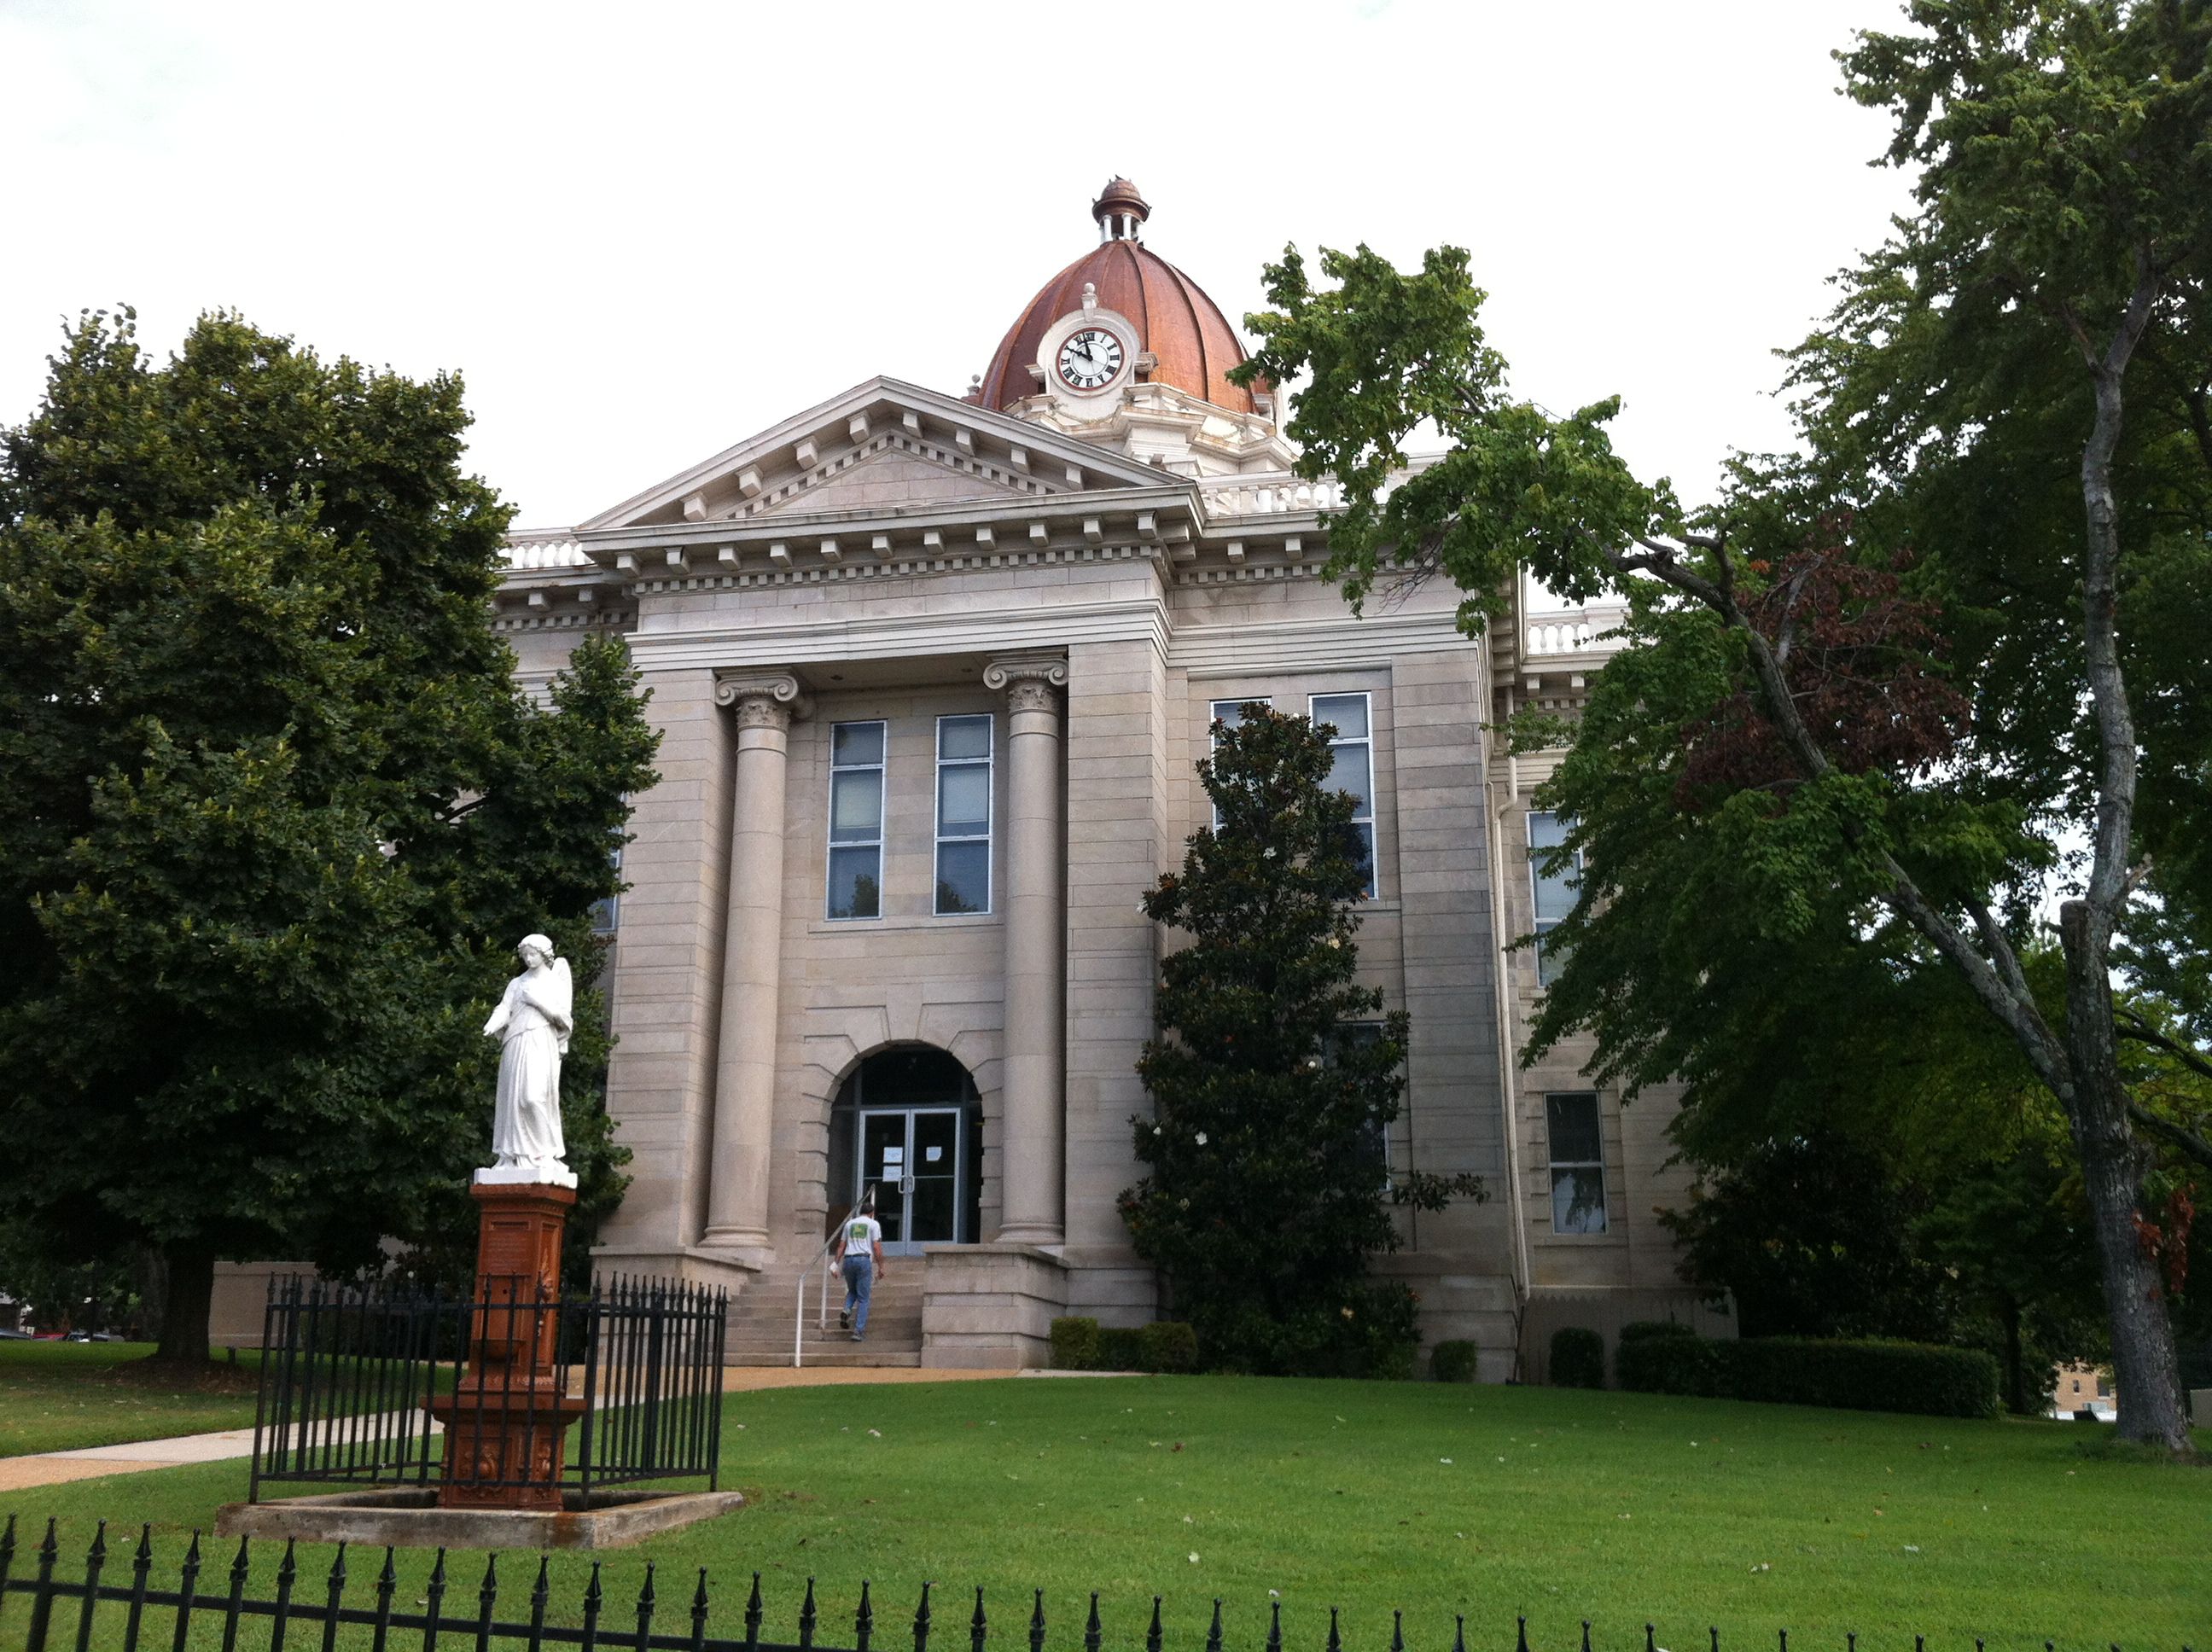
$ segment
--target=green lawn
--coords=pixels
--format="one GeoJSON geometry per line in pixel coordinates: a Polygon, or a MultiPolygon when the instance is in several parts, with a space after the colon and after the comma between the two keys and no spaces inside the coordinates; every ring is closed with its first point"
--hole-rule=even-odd
{"type": "MultiPolygon", "coordinates": [[[[737,1634],[746,1573],[763,1572],[769,1638],[791,1640],[806,1577],[818,1580],[825,1642],[845,1645],[860,1579],[873,1580],[880,1644],[897,1645],[923,1578],[939,1580],[938,1627],[960,1652],[978,1582],[993,1613],[992,1645],[1013,1652],[1036,1585],[1046,1588],[1053,1648],[1078,1646],[1087,1590],[1099,1590],[1110,1645],[1140,1643],[1153,1593],[1164,1594],[1170,1648],[1196,1650],[1215,1594],[1223,1597],[1232,1648],[1257,1648],[1273,1590],[1291,1647],[1317,1649],[1339,1605],[1349,1648],[1381,1649],[1399,1606],[1413,1652],[1446,1652],[1455,1612],[1468,1614],[1470,1645],[1504,1650],[1523,1612],[1536,1648],[1572,1648],[1587,1616],[1600,1652],[1640,1648],[1648,1618],[1662,1647],[1702,1652],[1713,1625],[1727,1647],[1770,1648],[1783,1628],[1797,1645],[1907,1649],[1916,1631],[1936,1647],[2104,1647],[2212,1643],[2212,1473],[2101,1453],[2086,1424],[1941,1421],[1621,1394],[1493,1388],[1152,1377],[771,1391],[730,1396],[726,1412],[725,1481],[747,1491],[751,1506],[723,1520],[607,1558],[610,1613],[628,1612],[647,1558],[658,1563],[662,1606],[678,1616],[702,1565],[716,1590],[712,1632],[737,1634]]],[[[242,1462],[0,1494],[26,1521],[62,1514],[65,1544],[80,1555],[97,1515],[176,1534],[245,1491],[242,1462]]],[[[573,1621],[589,1561],[556,1556],[555,1613],[573,1621]]],[[[428,1556],[404,1557],[402,1610],[418,1595],[428,1556]]],[[[471,1605],[480,1568],[470,1559],[453,1576],[471,1605]]],[[[328,1554],[302,1552],[303,1575],[319,1581],[328,1554]]]]}
{"type": "MultiPolygon", "coordinates": [[[[102,1344],[0,1340],[0,1457],[250,1426],[254,1420],[255,1394],[175,1391],[118,1377],[115,1368],[150,1356],[151,1344],[102,1344]]],[[[256,1367],[258,1352],[240,1356],[249,1379],[256,1367]]]]}

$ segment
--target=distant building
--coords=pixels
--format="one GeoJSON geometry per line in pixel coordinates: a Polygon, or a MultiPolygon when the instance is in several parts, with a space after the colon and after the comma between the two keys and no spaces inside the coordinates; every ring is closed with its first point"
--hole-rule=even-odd
{"type": "Polygon", "coordinates": [[[1667,1096],[1625,1108],[1582,1076],[1574,1048],[1525,1072],[1512,1060],[1541,987],[1541,952],[1504,949],[1566,909],[1568,887],[1533,877],[1528,850],[1559,830],[1527,802],[1550,762],[1506,756],[1486,728],[1523,706],[1572,707],[1605,656],[1606,612],[1522,613],[1478,641],[1455,629],[1456,591],[1431,585],[1352,616],[1322,568],[1331,489],[1296,479],[1273,392],[1229,382],[1243,349],[1206,293],[1144,244],[1146,203],[1119,179],[1092,205],[1101,239],[1038,289],[963,398],[878,378],[748,437],[568,530],[514,534],[496,619],[531,681],[544,681],[582,636],[624,635],[651,690],[662,782],[637,803],[613,930],[611,1113],[635,1157],[629,1195],[602,1235],[605,1266],[720,1281],[740,1291],[738,1353],[789,1357],[795,1281],[859,1192],[877,1186],[894,1268],[871,1357],[949,1365],[1041,1364],[1049,1319],[1070,1311],[1131,1323],[1155,1315],[1158,1283],[1128,1244],[1115,1197],[1138,1177],[1129,1122],[1148,1105],[1135,1073],[1164,939],[1139,901],[1208,814],[1194,769],[1214,720],[1256,699],[1336,728],[1339,783],[1359,795],[1373,880],[1358,943],[1364,975],[1413,1017],[1407,1105],[1380,1147],[1391,1169],[1480,1173],[1492,1197],[1405,1219],[1408,1249],[1377,1266],[1420,1291],[1425,1338],[1474,1337],[1487,1377],[1510,1375],[1522,1312],[1537,1358],[1552,1326],[1696,1313],[1653,1207],[1681,1200],[1686,1177],[1666,1165],[1667,1096]]]}

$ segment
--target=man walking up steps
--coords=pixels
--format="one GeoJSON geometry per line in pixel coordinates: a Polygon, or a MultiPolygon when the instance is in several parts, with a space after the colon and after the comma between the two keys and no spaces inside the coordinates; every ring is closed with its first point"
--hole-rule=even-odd
{"type": "Polygon", "coordinates": [[[841,1266],[846,1286],[846,1303],[840,1316],[841,1325],[850,1326],[853,1341],[864,1341],[873,1281],[882,1272],[882,1229],[874,1214],[874,1195],[872,1188],[846,1221],[840,1247],[841,1266]]]}

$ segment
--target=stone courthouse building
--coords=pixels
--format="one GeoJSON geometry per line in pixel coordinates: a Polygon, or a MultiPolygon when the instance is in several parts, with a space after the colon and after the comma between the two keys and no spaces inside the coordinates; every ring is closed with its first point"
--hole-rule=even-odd
{"type": "Polygon", "coordinates": [[[1119,179],[1092,205],[1100,238],[1024,305],[964,397],[873,379],[696,463],[570,530],[515,534],[496,619],[531,682],[543,682],[586,635],[626,636],[663,733],[658,786],[638,799],[612,928],[611,1112],[634,1157],[628,1196],[600,1236],[604,1266],[726,1283],[739,1296],[733,1352],[790,1359],[797,1290],[838,1215],[872,1184],[892,1257],[867,1348],[820,1338],[808,1297],[805,1356],[956,1365],[1041,1364],[1054,1315],[1145,1321],[1161,1297],[1116,1215],[1116,1195],[1137,1178],[1130,1119],[1148,1107],[1136,1075],[1164,938],[1139,901],[1209,815],[1194,770],[1214,719],[1253,699],[1334,726],[1338,782],[1360,796],[1373,878],[1358,940],[1363,973],[1413,1020],[1406,1106],[1382,1144],[1391,1169],[1480,1173],[1490,1196],[1403,1219],[1407,1248],[1377,1264],[1420,1291],[1425,1337],[1474,1336],[1487,1376],[1535,1376],[1550,1327],[1692,1310],[1653,1208],[1683,1194],[1662,1133],[1673,1103],[1594,1092],[1568,1056],[1524,1072],[1512,1059],[1540,986],[1539,953],[1507,949],[1565,904],[1532,873],[1528,847],[1553,827],[1527,806],[1541,764],[1504,756],[1489,726],[1519,705],[1569,703],[1601,660],[1602,614],[1524,615],[1477,641],[1455,629],[1455,591],[1424,588],[1355,619],[1322,568],[1328,490],[1293,478],[1275,398],[1231,384],[1239,337],[1200,288],[1146,245],[1146,203],[1119,179]]]}

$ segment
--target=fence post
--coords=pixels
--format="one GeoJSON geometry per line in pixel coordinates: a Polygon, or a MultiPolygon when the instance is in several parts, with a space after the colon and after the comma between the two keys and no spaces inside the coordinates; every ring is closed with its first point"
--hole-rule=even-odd
{"type": "Polygon", "coordinates": [[[983,1589],[978,1585],[975,1593],[975,1604],[971,1623],[971,1652],[984,1652],[988,1629],[983,1597],[983,1589]]]}
{"type": "Polygon", "coordinates": [[[1163,1642],[1163,1627],[1161,1620],[1162,1597],[1156,1594],[1153,1602],[1152,1614],[1146,1635],[1146,1652],[1161,1652],[1163,1642]]]}
{"type": "Polygon", "coordinates": [[[817,1619],[814,1577],[809,1576],[799,1620],[799,1646],[801,1652],[811,1652],[817,1619]]]}
{"type": "Polygon", "coordinates": [[[283,1652],[290,1613],[290,1603],[296,1576],[294,1540],[288,1539],[276,1575],[277,1589],[273,1606],[270,1652],[283,1652]]]}
{"type": "Polygon", "coordinates": [[[599,1620],[603,1604],[603,1593],[601,1579],[601,1563],[594,1560],[583,1600],[583,1619],[580,1643],[581,1652],[593,1652],[597,1643],[599,1620]]]}
{"type": "Polygon", "coordinates": [[[44,1537],[38,1552],[38,1570],[33,1582],[32,1613],[26,1652],[43,1652],[51,1618],[52,1576],[58,1548],[54,1518],[50,1516],[44,1537]]]}
{"type": "MultiPolygon", "coordinates": [[[[1212,1615],[1206,1642],[1206,1652],[1222,1652],[1223,1643],[1222,1602],[1218,1596],[1213,1600],[1212,1615]]],[[[1042,1652],[1041,1646],[1034,1649],[1034,1652],[1042,1652]]]]}
{"type": "Polygon", "coordinates": [[[326,1602],[324,1611],[322,1643],[323,1652],[334,1652],[338,1626],[342,1597],[347,1579],[345,1563],[346,1544],[340,1542],[326,1581],[326,1602]]]}
{"type": "Polygon", "coordinates": [[[372,1643],[373,1652],[384,1652],[387,1643],[396,1579],[393,1546],[387,1545],[384,1563],[377,1581],[372,1643]]]}
{"type": "Polygon", "coordinates": [[[105,1532],[106,1521],[102,1519],[97,1526],[94,1540],[88,1553],[85,1588],[76,1641],[76,1652],[88,1652],[93,1617],[98,1600],[98,1583],[106,1558],[105,1532]]]}
{"type": "Polygon", "coordinates": [[[757,1570],[752,1576],[750,1592],[744,1612],[745,1646],[747,1652],[757,1652],[763,1615],[763,1602],[760,1587],[760,1575],[757,1570]]]}
{"type": "Polygon", "coordinates": [[[249,1539],[242,1536],[229,1575],[230,1589],[228,1599],[221,1652],[234,1652],[245,1588],[249,1570],[249,1539]]]}
{"type": "Polygon", "coordinates": [[[1102,1626],[1098,1611],[1098,1593],[1095,1591],[1091,1593],[1089,1613],[1084,1637],[1084,1643],[1086,1652],[1099,1652],[1103,1637],[1102,1626]]]}
{"type": "Polygon", "coordinates": [[[441,1630],[442,1601],[447,1585],[445,1546],[440,1546],[436,1552],[433,1571],[426,1590],[426,1614],[423,1630],[422,1652],[434,1652],[436,1640],[441,1630]]]}
{"type": "MultiPolygon", "coordinates": [[[[139,1637],[152,1558],[150,1540],[150,1521],[142,1525],[142,1536],[133,1557],[133,1580],[124,1637],[124,1652],[136,1652],[139,1637]]],[[[0,1581],[4,1581],[4,1562],[0,1560],[0,1581]]]]}
{"type": "MultiPolygon", "coordinates": [[[[690,1644],[693,1652],[703,1652],[709,1606],[706,1567],[699,1568],[699,1578],[691,1608],[692,1630],[690,1644]]],[[[860,1650],[865,1652],[865,1641],[860,1650]]]]}
{"type": "Polygon", "coordinates": [[[926,1652],[931,1624],[930,1600],[931,1582],[925,1581],[914,1624],[915,1652],[926,1652]]]}
{"type": "Polygon", "coordinates": [[[528,1645],[532,1652],[536,1652],[542,1643],[544,1621],[549,1594],[548,1572],[548,1558],[542,1553],[540,1569],[532,1589],[528,1645]]]}
{"type": "Polygon", "coordinates": [[[654,1563],[648,1562],[644,1580],[636,1606],[636,1652],[647,1652],[651,1625],[655,1612],[654,1563]]]}
{"type": "Polygon", "coordinates": [[[496,1569],[496,1552],[488,1556],[486,1571],[479,1589],[479,1610],[476,1635],[476,1652],[488,1652],[497,1590],[496,1569]]]}
{"type": "Polygon", "coordinates": [[[855,1617],[855,1652],[869,1652],[873,1625],[873,1615],[868,1580],[864,1579],[860,1603],[855,1617]]]}
{"type": "MultiPolygon", "coordinates": [[[[1043,1605],[1043,1594],[1042,1588],[1035,1590],[1035,1601],[1030,1627],[1030,1652],[1042,1652],[1047,1627],[1043,1605]]],[[[1220,1652],[1217,1643],[1212,1652],[1220,1652]]],[[[1218,1621],[1218,1603],[1217,1602],[1217,1627],[1218,1621]]]]}
{"type": "Polygon", "coordinates": [[[6,1585],[16,1544],[15,1534],[16,1516],[11,1512],[8,1516],[3,1528],[0,1528],[0,1617],[4,1617],[6,1600],[6,1585]]]}

